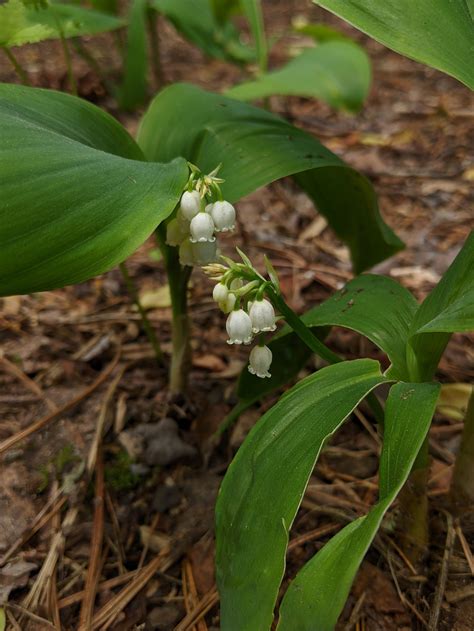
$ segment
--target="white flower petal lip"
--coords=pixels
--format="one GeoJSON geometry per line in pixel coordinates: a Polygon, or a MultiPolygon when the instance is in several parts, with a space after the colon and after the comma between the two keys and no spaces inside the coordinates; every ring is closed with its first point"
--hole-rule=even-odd
{"type": "Polygon", "coordinates": [[[253,302],[249,310],[249,315],[252,322],[252,329],[254,333],[273,331],[276,329],[275,316],[275,312],[272,304],[268,300],[265,299],[261,300],[257,300],[253,302]]]}
{"type": "Polygon", "coordinates": [[[200,212],[200,195],[198,191],[185,191],[181,198],[180,207],[183,217],[189,221],[200,212]]]}
{"type": "Polygon", "coordinates": [[[213,205],[210,211],[215,225],[216,232],[224,232],[233,230],[235,227],[236,210],[228,201],[216,201],[213,205]]]}
{"type": "Polygon", "coordinates": [[[195,242],[191,243],[192,251],[195,264],[200,265],[206,265],[215,261],[217,257],[217,243],[216,239],[212,240],[213,241],[195,242]]]}
{"type": "Polygon", "coordinates": [[[229,290],[225,284],[223,283],[219,283],[215,285],[213,292],[213,300],[218,303],[223,302],[226,300],[229,294],[229,290]]]}
{"type": "Polygon", "coordinates": [[[215,227],[211,216],[204,212],[200,212],[191,220],[190,227],[190,232],[191,236],[190,239],[192,243],[211,241],[215,241],[214,232],[215,227]]]}
{"type": "Polygon", "coordinates": [[[248,369],[250,373],[262,378],[270,378],[271,376],[269,370],[272,360],[272,351],[266,346],[255,346],[252,350],[249,357],[249,364],[248,369]]]}
{"type": "Polygon", "coordinates": [[[179,260],[181,265],[193,267],[195,262],[193,253],[192,245],[189,239],[185,239],[179,247],[179,260]]]}
{"type": "Polygon", "coordinates": [[[166,243],[171,246],[175,247],[180,245],[189,235],[189,231],[182,225],[178,218],[174,218],[167,224],[166,231],[166,243]]]}
{"type": "Polygon", "coordinates": [[[239,309],[230,313],[227,319],[226,328],[229,338],[227,341],[228,344],[249,344],[252,340],[252,324],[249,316],[243,309],[239,309]]]}

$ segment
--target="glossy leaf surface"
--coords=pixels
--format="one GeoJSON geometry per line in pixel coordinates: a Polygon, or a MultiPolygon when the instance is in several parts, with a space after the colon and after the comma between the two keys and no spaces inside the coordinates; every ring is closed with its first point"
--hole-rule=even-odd
{"type": "Polygon", "coordinates": [[[186,182],[188,169],[182,158],[167,165],[146,162],[138,146],[117,121],[94,106],[81,99],[57,92],[0,83],[0,126],[2,130],[0,155],[0,295],[17,294],[50,289],[82,281],[111,268],[134,251],[172,211],[186,182]]]}
{"type": "Polygon", "coordinates": [[[294,175],[299,183],[312,199],[338,235],[350,248],[354,265],[357,271],[362,271],[399,250],[402,244],[380,217],[375,192],[367,179],[351,168],[310,135],[271,113],[242,102],[202,90],[187,84],[177,84],[164,90],[155,98],[142,121],[138,136],[139,143],[148,159],[166,162],[180,155],[196,164],[205,172],[211,172],[220,162],[223,166],[218,174],[226,180],[221,189],[228,201],[235,201],[262,186],[288,175],[294,175]]]}
{"type": "Polygon", "coordinates": [[[439,393],[439,385],[432,383],[398,383],[392,387],[386,404],[383,448],[381,456],[379,476],[379,500],[367,515],[351,523],[334,536],[303,568],[290,584],[281,604],[278,631],[332,631],[343,608],[356,573],[379,527],[385,513],[405,482],[429,428],[439,393]]]}
{"type": "Polygon", "coordinates": [[[474,38],[474,0],[415,0],[352,0],[314,0],[314,2],[338,15],[383,44],[406,56],[429,65],[455,77],[474,90],[474,82],[473,46],[474,38]]]}
{"type": "Polygon", "coordinates": [[[371,76],[370,62],[364,50],[356,44],[345,41],[331,41],[312,48],[308,48],[281,68],[263,75],[253,80],[236,86],[227,91],[227,96],[247,101],[264,98],[274,95],[293,95],[321,99],[333,107],[356,111],[360,109],[368,94],[371,76]]]}
{"type": "Polygon", "coordinates": [[[223,482],[216,507],[217,565],[217,578],[221,601],[221,623],[223,631],[264,631],[270,628],[279,587],[284,571],[288,534],[300,503],[309,478],[325,440],[334,433],[364,396],[384,380],[378,363],[371,360],[359,360],[326,367],[300,382],[283,396],[260,420],[250,433],[229,468],[223,482]]]}

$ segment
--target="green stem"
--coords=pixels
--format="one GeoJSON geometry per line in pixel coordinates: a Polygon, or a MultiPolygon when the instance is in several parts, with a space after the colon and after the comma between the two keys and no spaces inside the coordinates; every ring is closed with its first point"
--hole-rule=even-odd
{"type": "Polygon", "coordinates": [[[164,225],[160,225],[155,233],[162,253],[167,273],[171,299],[172,313],[172,352],[169,379],[169,391],[174,394],[186,392],[189,370],[191,363],[190,328],[190,323],[188,313],[187,294],[188,284],[192,271],[191,267],[181,265],[177,248],[166,245],[166,234],[164,225]]]}
{"type": "Polygon", "coordinates": [[[163,363],[163,355],[159,341],[146,313],[142,305],[134,282],[130,276],[125,263],[121,263],[119,267],[126,285],[130,297],[136,306],[141,317],[143,328],[154,351],[157,360],[160,365],[163,363]]]}
{"type": "Polygon", "coordinates": [[[80,38],[74,38],[71,40],[73,46],[76,51],[85,61],[89,66],[94,73],[99,77],[109,93],[112,93],[113,89],[113,86],[103,70],[100,65],[94,57],[87,49],[81,41],[80,38]]]}
{"type": "MultiPolygon", "coordinates": [[[[272,286],[268,286],[266,292],[274,306],[281,314],[285,319],[288,324],[306,345],[317,355],[326,361],[330,364],[338,363],[345,360],[332,351],[324,344],[319,339],[313,332],[289,306],[278,292],[276,292],[272,286]]],[[[383,428],[384,418],[384,412],[383,408],[375,394],[372,392],[366,396],[367,402],[370,406],[375,417],[381,428],[383,428]]]]}
{"type": "Polygon", "coordinates": [[[459,452],[455,463],[450,493],[450,498],[454,513],[461,517],[466,513],[473,511],[474,503],[474,388],[473,388],[466,413],[459,452]]]}
{"type": "Polygon", "coordinates": [[[69,48],[64,32],[61,22],[60,18],[53,10],[53,14],[60,37],[61,45],[62,46],[67,69],[67,73],[70,86],[72,94],[76,96],[78,92],[77,88],[77,84],[75,78],[72,66],[72,61],[69,48]]]}
{"type": "Polygon", "coordinates": [[[155,80],[155,87],[158,91],[164,84],[161,64],[160,47],[158,29],[157,25],[158,21],[158,15],[155,9],[148,9],[147,16],[147,20],[150,43],[151,55],[151,62],[153,73],[155,80]]]}
{"type": "Polygon", "coordinates": [[[26,72],[18,61],[17,59],[10,49],[5,46],[3,49],[6,55],[12,64],[17,74],[21,81],[24,85],[31,86],[29,79],[26,72]]]}

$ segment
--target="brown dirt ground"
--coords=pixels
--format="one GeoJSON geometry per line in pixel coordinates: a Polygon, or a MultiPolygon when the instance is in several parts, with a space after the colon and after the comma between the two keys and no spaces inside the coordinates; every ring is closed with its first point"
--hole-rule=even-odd
{"type": "MultiPolygon", "coordinates": [[[[8,438],[81,394],[81,403],[1,456],[0,555],[4,555],[23,534],[29,534],[43,506],[49,519],[11,555],[15,578],[6,573],[5,558],[0,559],[0,588],[13,587],[8,614],[12,629],[48,629],[61,618],[62,629],[76,629],[91,561],[97,563],[98,591],[94,616],[104,613],[101,629],[172,629],[195,606],[206,608],[202,620],[175,628],[202,631],[220,626],[213,571],[213,506],[218,485],[230,459],[253,423],[275,400],[275,396],[243,414],[228,438],[211,452],[206,441],[234,404],[233,384],[246,355],[225,345],[224,321],[210,299],[211,285],[201,273],[194,274],[191,295],[194,354],[189,397],[170,399],[166,391],[166,371],[156,363],[117,269],[88,282],[61,290],[0,300],[0,405],[0,441],[8,438]],[[140,425],[153,426],[165,416],[175,419],[180,427],[184,460],[157,468],[133,429],[140,425]],[[89,387],[109,366],[120,346],[120,359],[107,382],[90,392],[89,387]],[[80,467],[92,452],[95,456],[95,487],[80,467]],[[101,449],[91,448],[98,421],[107,431],[101,449]],[[41,582],[39,572],[45,562],[57,567],[53,580],[41,582]],[[91,549],[91,537],[104,528],[103,551],[91,549]],[[143,577],[143,588],[127,593],[138,581],[143,577]],[[131,465],[124,447],[135,456],[131,465]]],[[[473,97],[466,88],[447,76],[394,54],[304,0],[265,2],[268,31],[281,35],[272,51],[272,65],[282,61],[299,36],[285,34],[292,16],[297,13],[340,27],[364,44],[374,63],[372,95],[360,115],[348,116],[310,99],[272,97],[272,108],[320,138],[330,148],[373,180],[385,219],[406,243],[408,248],[374,270],[392,276],[422,299],[440,278],[472,227],[473,139],[473,97]]],[[[432,463],[430,486],[433,545],[422,572],[414,572],[400,555],[393,533],[395,505],[361,568],[338,627],[345,630],[423,629],[430,613],[446,537],[446,494],[461,430],[459,420],[438,413],[431,434],[432,463]]],[[[351,276],[347,251],[315,213],[312,204],[286,179],[238,202],[239,230],[225,248],[230,255],[235,242],[257,261],[268,252],[282,277],[286,294],[294,308],[301,312],[329,295],[351,276]]],[[[320,459],[292,533],[294,540],[288,559],[289,577],[348,519],[365,512],[375,498],[378,445],[368,428],[353,418],[338,434],[320,459]]],[[[166,82],[187,80],[216,91],[237,81],[242,72],[229,64],[206,58],[165,23],[160,25],[162,63],[166,82]]],[[[439,629],[474,629],[474,593],[469,566],[474,529],[463,523],[463,534],[455,540],[439,629]]],[[[34,85],[66,90],[67,82],[60,48],[55,42],[23,48],[19,55],[34,85]]],[[[474,372],[471,337],[455,335],[440,365],[439,379],[444,382],[469,382],[474,372]]],[[[134,133],[141,113],[121,114],[99,78],[78,58],[73,58],[81,95],[111,111],[134,133]]],[[[127,262],[140,291],[148,296],[166,283],[151,240],[127,262]]],[[[380,358],[376,348],[352,333],[338,329],[331,334],[329,345],[349,358],[367,355],[380,358]]],[[[149,313],[166,353],[170,350],[170,312],[164,292],[153,297],[149,313]]],[[[118,74],[118,60],[108,35],[85,42],[103,65],[118,74]]],[[[7,61],[0,59],[0,80],[17,81],[7,61]]]]}

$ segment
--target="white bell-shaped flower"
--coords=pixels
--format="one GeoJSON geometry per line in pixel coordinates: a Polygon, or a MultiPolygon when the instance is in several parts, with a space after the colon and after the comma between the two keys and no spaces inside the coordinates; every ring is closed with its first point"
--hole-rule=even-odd
{"type": "Polygon", "coordinates": [[[266,299],[256,300],[250,306],[249,313],[252,324],[252,329],[254,333],[272,331],[276,330],[275,316],[275,312],[272,304],[266,299]]]}
{"type": "Polygon", "coordinates": [[[185,239],[179,246],[179,260],[181,265],[193,267],[194,265],[194,257],[193,253],[192,244],[189,239],[185,239]]]}
{"type": "Polygon", "coordinates": [[[208,214],[204,212],[200,212],[191,220],[190,227],[190,232],[191,236],[190,239],[192,243],[205,242],[211,242],[215,240],[214,233],[215,226],[212,217],[208,214]]]}
{"type": "Polygon", "coordinates": [[[199,213],[201,200],[199,192],[194,190],[195,191],[185,191],[181,198],[180,207],[183,217],[189,221],[190,221],[199,213]]]}
{"type": "Polygon", "coordinates": [[[266,346],[257,346],[252,349],[249,358],[249,364],[248,369],[250,373],[255,375],[260,378],[271,377],[269,370],[272,360],[272,351],[266,346]]]}
{"type": "Polygon", "coordinates": [[[188,225],[188,229],[180,222],[178,218],[174,218],[167,224],[166,233],[166,243],[171,246],[179,246],[183,241],[189,237],[189,223],[188,225]]]}
{"type": "Polygon", "coordinates": [[[226,328],[229,338],[227,341],[228,344],[249,344],[252,339],[252,323],[250,317],[243,309],[239,309],[230,313],[227,319],[226,328]]]}
{"type": "Polygon", "coordinates": [[[214,205],[213,203],[210,203],[205,206],[205,212],[209,213],[207,214],[212,214],[212,209],[214,205]]]}
{"type": "Polygon", "coordinates": [[[224,232],[232,230],[235,228],[236,211],[232,204],[226,201],[217,201],[212,206],[210,213],[213,219],[215,226],[216,232],[224,232]]]}
{"type": "Polygon", "coordinates": [[[222,313],[228,314],[232,312],[234,308],[236,301],[236,295],[233,293],[229,292],[229,293],[227,297],[224,301],[219,302],[219,308],[224,312],[222,313]]]}
{"type": "Polygon", "coordinates": [[[217,255],[217,242],[215,238],[213,241],[195,242],[191,244],[192,248],[193,256],[195,264],[203,266],[211,263],[216,261],[217,255]]]}
{"type": "Polygon", "coordinates": [[[219,282],[221,283],[216,284],[213,290],[213,300],[218,303],[224,302],[227,298],[229,294],[229,290],[227,286],[223,283],[219,282]]]}

